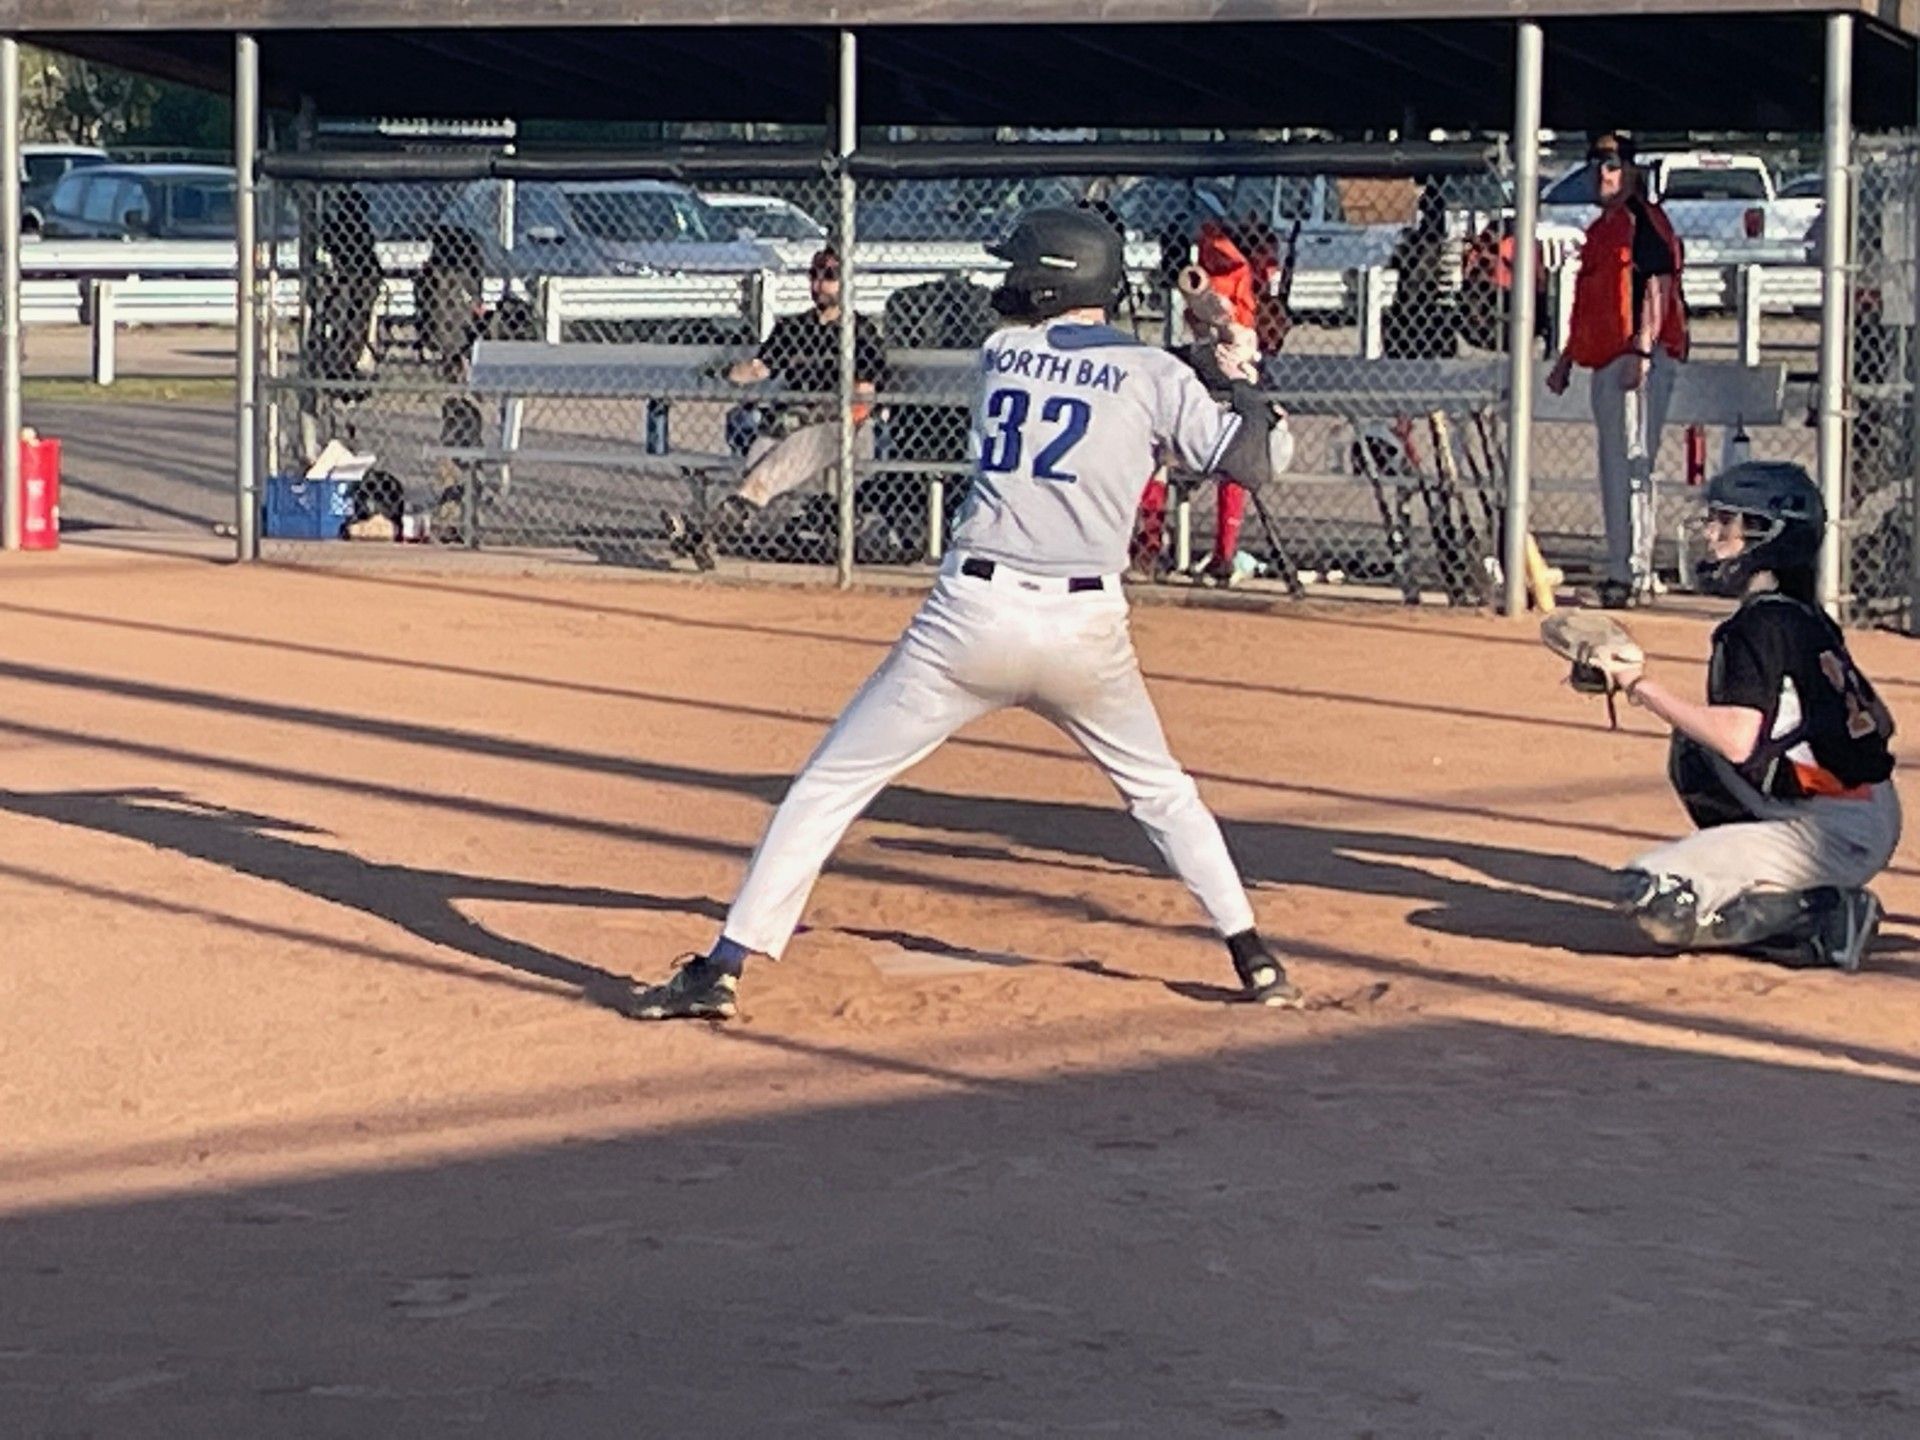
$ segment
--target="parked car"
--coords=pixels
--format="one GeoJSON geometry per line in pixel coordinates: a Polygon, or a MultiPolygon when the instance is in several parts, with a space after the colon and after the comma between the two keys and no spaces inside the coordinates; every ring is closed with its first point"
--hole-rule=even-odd
{"type": "Polygon", "coordinates": [[[1151,240],[1162,236],[1177,237],[1190,245],[1201,224],[1209,220],[1219,222],[1226,219],[1228,182],[1219,178],[1148,176],[1127,181],[1113,188],[1105,201],[1120,218],[1130,239],[1151,240]]]}
{"type": "Polygon", "coordinates": [[[736,238],[825,244],[828,230],[795,203],[778,197],[748,194],[704,192],[700,198],[733,226],[736,238]]]}
{"type": "Polygon", "coordinates": [[[1339,177],[1285,175],[1239,178],[1225,195],[1228,212],[1236,219],[1255,218],[1271,226],[1282,237],[1291,233],[1296,220],[1299,224],[1296,270],[1346,272],[1386,266],[1391,258],[1403,227],[1401,223],[1363,223],[1349,216],[1339,177]]]}
{"type": "Polygon", "coordinates": [[[108,164],[72,170],[54,186],[42,220],[41,233],[48,238],[141,239],[232,239],[235,234],[235,172],[229,167],[169,164],[141,165],[108,164]]]}
{"type": "Polygon", "coordinates": [[[523,276],[632,276],[667,273],[746,272],[781,269],[779,257],[765,244],[737,239],[734,226],[688,186],[653,180],[513,181],[509,203],[506,181],[481,180],[468,183],[441,217],[437,231],[457,231],[473,244],[489,274],[523,276]],[[503,207],[512,204],[511,243],[506,240],[503,207]]]}
{"type": "Polygon", "coordinates": [[[1022,212],[1040,205],[1072,205],[1086,194],[1086,181],[1057,176],[1035,176],[1012,180],[982,177],[893,181],[883,194],[864,194],[857,203],[856,230],[860,242],[963,242],[982,245],[1004,238],[1022,212]]]}
{"type": "MultiPolygon", "coordinates": [[[[1819,195],[1783,197],[1776,192],[1770,171],[1759,156],[1698,151],[1651,153],[1637,159],[1649,178],[1649,189],[1666,211],[1692,265],[1799,264],[1804,253],[1804,238],[1823,207],[1819,195]]],[[[1593,167],[1583,163],[1559,177],[1542,196],[1541,218],[1583,228],[1598,214],[1593,167]]]]}
{"type": "Polygon", "coordinates": [[[463,181],[406,180],[396,181],[364,182],[354,187],[366,202],[368,218],[376,241],[386,245],[428,240],[444,213],[461,196],[463,181]]]}
{"type": "Polygon", "coordinates": [[[33,143],[23,145],[19,182],[21,186],[21,221],[23,233],[35,233],[40,230],[48,199],[59,181],[74,170],[108,165],[112,162],[106,151],[93,147],[60,144],[33,143]]]}

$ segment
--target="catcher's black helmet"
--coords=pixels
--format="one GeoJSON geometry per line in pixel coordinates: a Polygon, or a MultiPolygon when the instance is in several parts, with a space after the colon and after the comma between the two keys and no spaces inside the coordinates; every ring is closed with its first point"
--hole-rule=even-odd
{"type": "Polygon", "coordinates": [[[1727,469],[1710,481],[1704,499],[1708,512],[1731,512],[1741,516],[1747,541],[1739,553],[1723,560],[1708,556],[1697,566],[1701,587],[1709,593],[1730,596],[1744,593],[1753,574],[1761,570],[1778,572],[1811,569],[1817,561],[1826,520],[1822,495],[1805,468],[1789,462],[1749,461],[1727,469]]]}
{"type": "Polygon", "coordinates": [[[1004,241],[988,247],[989,253],[1009,263],[1009,270],[993,297],[994,309],[1006,317],[1035,321],[1048,319],[1075,308],[1111,308],[1125,283],[1124,258],[1121,238],[1109,222],[1089,208],[1045,207],[1024,214],[1004,241]]]}

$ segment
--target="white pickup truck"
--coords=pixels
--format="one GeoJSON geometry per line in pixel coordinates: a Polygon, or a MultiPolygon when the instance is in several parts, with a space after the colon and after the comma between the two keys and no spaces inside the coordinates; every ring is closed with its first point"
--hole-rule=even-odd
{"type": "MultiPolygon", "coordinates": [[[[1758,156],[1702,151],[1646,153],[1637,162],[1648,174],[1651,193],[1661,203],[1685,247],[1689,266],[1804,265],[1807,233],[1823,209],[1819,196],[1780,198],[1767,164],[1758,156]]],[[[1555,180],[1542,195],[1541,218],[1583,229],[1597,214],[1594,169],[1584,163],[1555,180]]]]}

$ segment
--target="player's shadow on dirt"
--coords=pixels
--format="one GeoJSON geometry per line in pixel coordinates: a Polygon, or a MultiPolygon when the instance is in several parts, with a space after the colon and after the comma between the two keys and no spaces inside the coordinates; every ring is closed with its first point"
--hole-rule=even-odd
{"type": "MultiPolygon", "coordinates": [[[[1278,821],[1225,821],[1222,829],[1248,883],[1299,886],[1413,902],[1407,923],[1445,933],[1608,956],[1635,956],[1655,953],[1632,924],[1610,907],[1617,886],[1612,869],[1584,857],[1386,832],[1299,825],[1278,821]]],[[[880,797],[868,815],[875,820],[957,833],[989,833],[1047,857],[1063,854],[1154,873],[1165,872],[1139,827],[1121,810],[1084,805],[962,796],[898,786],[880,797]]],[[[1285,907],[1271,902],[1263,907],[1272,933],[1285,936],[1285,907]]],[[[932,842],[887,837],[875,842],[899,848],[949,849],[932,842]]],[[[995,852],[973,846],[968,853],[985,859],[995,852]]],[[[1017,862],[1027,858],[1004,852],[996,858],[1017,862]]]]}
{"type": "Polygon", "coordinates": [[[45,793],[0,792],[0,810],[129,839],[278,884],[392,923],[429,943],[576,989],[583,1000],[611,1007],[630,989],[633,980],[500,934],[463,914],[456,902],[464,900],[688,913],[720,920],[725,908],[705,896],[657,896],[591,887],[534,883],[372,862],[348,852],[290,838],[325,833],[310,825],[211,805],[163,788],[45,793]]]}
{"type": "MultiPolygon", "coordinates": [[[[1585,858],[1461,840],[1263,821],[1226,821],[1221,826],[1246,882],[1316,888],[1413,903],[1404,918],[1408,925],[1445,934],[1613,958],[1665,957],[1616,906],[1618,870],[1585,858]]],[[[966,797],[899,786],[883,795],[869,813],[872,818],[954,832],[995,833],[1034,857],[986,846],[882,836],[870,842],[881,848],[1111,873],[1113,866],[1137,868],[1143,875],[1166,873],[1137,825],[1122,811],[1075,804],[966,797]]],[[[1920,941],[1883,929],[1873,946],[1874,970],[1920,978],[1920,941]]],[[[1285,948],[1287,909],[1270,901],[1262,907],[1267,930],[1285,948]]],[[[1750,954],[1755,963],[1793,965],[1774,957],[1750,954]]]]}

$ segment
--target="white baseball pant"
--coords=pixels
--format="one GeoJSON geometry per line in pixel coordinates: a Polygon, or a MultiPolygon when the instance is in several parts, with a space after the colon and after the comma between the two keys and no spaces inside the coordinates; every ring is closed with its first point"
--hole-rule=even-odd
{"type": "MultiPolygon", "coordinates": [[[[782,438],[757,437],[746,454],[747,467],[736,493],[758,509],[765,509],[774,500],[822,476],[839,464],[841,426],[836,419],[800,427],[782,438]]],[[[861,461],[873,458],[873,438],[869,427],[863,424],[855,430],[855,457],[861,461]]]]}
{"type": "Polygon", "coordinates": [[[1169,748],[1131,643],[1127,607],[1116,577],[1105,577],[1099,590],[1069,591],[1066,579],[1028,575],[1000,563],[989,580],[960,573],[965,556],[951,554],[933,591],[888,657],[859,691],[790,787],[757,848],[722,933],[748,950],[778,957],[791,938],[819,873],[846,831],[884,787],[966,724],[1004,707],[1024,707],[1056,723],[1102,767],[1167,863],[1187,886],[1223,937],[1252,929],[1255,918],[1218,824],[1169,748]]]}
{"type": "Polygon", "coordinates": [[[1890,863],[1899,841],[1903,820],[1898,794],[1891,780],[1874,786],[1864,798],[1818,797],[1785,802],[1760,795],[1717,757],[1714,763],[1726,784],[1757,819],[1700,830],[1639,855],[1628,867],[1654,875],[1678,877],[1690,882],[1701,917],[1713,916],[1738,896],[1751,891],[1801,892],[1825,886],[1847,889],[1864,887],[1890,863]]]}

